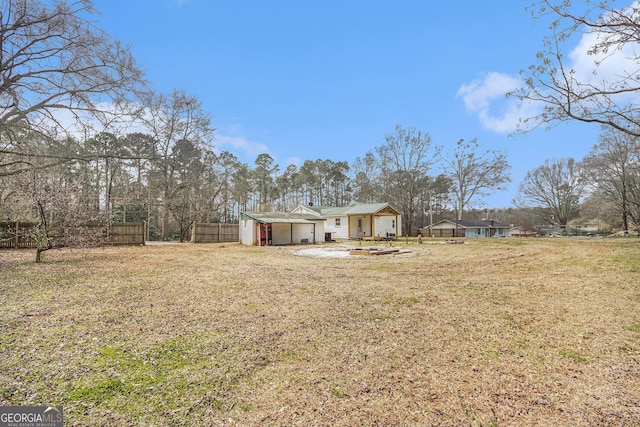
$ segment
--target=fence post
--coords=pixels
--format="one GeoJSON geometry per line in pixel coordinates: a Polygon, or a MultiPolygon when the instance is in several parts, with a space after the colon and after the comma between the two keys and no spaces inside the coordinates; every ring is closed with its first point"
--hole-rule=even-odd
{"type": "Polygon", "coordinates": [[[15,248],[18,249],[19,245],[19,221],[16,221],[15,233],[15,248]]]}

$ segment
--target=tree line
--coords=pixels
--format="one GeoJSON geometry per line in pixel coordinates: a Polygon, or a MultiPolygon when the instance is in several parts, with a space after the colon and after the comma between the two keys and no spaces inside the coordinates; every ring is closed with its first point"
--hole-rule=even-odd
{"type": "Polygon", "coordinates": [[[83,140],[68,137],[62,140],[47,138],[37,131],[24,134],[21,153],[4,153],[2,185],[0,192],[0,216],[15,221],[39,220],[44,224],[65,224],[69,227],[92,222],[129,221],[148,221],[149,238],[163,240],[187,240],[192,225],[197,222],[237,222],[242,211],[290,211],[300,205],[345,206],[355,201],[370,203],[384,201],[398,206],[404,214],[405,234],[416,226],[424,226],[426,214],[437,211],[439,216],[459,208],[460,218],[474,196],[486,194],[508,180],[508,165],[504,156],[495,152],[478,153],[478,143],[460,141],[453,156],[456,174],[431,174],[440,159],[441,148],[433,146],[428,135],[414,129],[397,126],[394,132],[386,135],[386,142],[352,163],[328,159],[306,160],[299,166],[291,164],[282,170],[268,153],[259,154],[252,166],[242,162],[231,152],[214,150],[208,122],[197,100],[181,91],[174,91],[159,110],[147,109],[147,132],[117,134],[105,131],[83,140]],[[192,124],[177,118],[185,115],[194,119],[192,124]]]}
{"type": "Polygon", "coordinates": [[[608,127],[604,127],[599,141],[585,157],[579,161],[573,158],[549,159],[543,164],[528,172],[519,187],[519,197],[516,203],[531,210],[540,220],[546,223],[563,226],[580,217],[599,221],[611,228],[626,232],[637,231],[640,223],[640,141],[634,135],[608,127]]]}
{"type": "MultiPolygon", "coordinates": [[[[501,151],[482,150],[478,140],[459,141],[450,153],[435,145],[427,132],[399,125],[383,137],[385,141],[351,162],[319,159],[281,168],[267,152],[259,155],[252,166],[241,162],[233,153],[215,150],[212,120],[196,96],[177,89],[164,94],[153,91],[127,47],[96,26],[93,16],[96,12],[90,0],[46,2],[39,0],[0,0],[0,219],[34,221],[39,252],[53,247],[49,231],[57,226],[71,242],[83,224],[116,221],[148,221],[150,239],[185,239],[192,222],[235,222],[242,210],[287,211],[300,204],[343,206],[352,202],[389,202],[401,209],[405,233],[447,214],[461,220],[465,215],[477,215],[484,196],[502,189],[510,179],[507,158],[501,151]]],[[[609,8],[610,2],[580,3],[539,1],[535,14],[556,14],[555,32],[544,41],[544,49],[539,54],[540,64],[523,71],[527,87],[510,95],[547,105],[540,116],[522,120],[550,124],[569,119],[602,124],[603,138],[588,157],[579,162],[572,159],[554,159],[529,172],[520,187],[519,206],[546,222],[565,224],[581,212],[617,221],[626,231],[639,221],[637,100],[634,96],[640,89],[634,72],[606,85],[578,81],[563,64],[562,45],[573,33],[599,31],[605,36],[597,38],[592,52],[599,55],[620,46],[638,44],[638,11],[633,8],[618,10],[609,8]]]]}

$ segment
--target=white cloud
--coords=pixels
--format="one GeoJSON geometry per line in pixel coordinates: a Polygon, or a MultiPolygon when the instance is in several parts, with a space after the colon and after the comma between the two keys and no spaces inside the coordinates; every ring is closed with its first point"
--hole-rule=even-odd
{"type": "Polygon", "coordinates": [[[467,109],[471,111],[478,112],[488,109],[491,101],[498,97],[503,96],[508,92],[520,86],[520,81],[506,74],[495,72],[491,72],[482,80],[477,80],[467,85],[463,85],[458,92],[458,96],[462,96],[467,109]]]}
{"type": "MultiPolygon", "coordinates": [[[[50,128],[54,129],[60,136],[65,135],[77,138],[83,140],[92,137],[98,133],[106,131],[118,134],[123,134],[137,132],[147,133],[145,126],[139,121],[131,118],[132,117],[112,103],[104,102],[96,103],[96,110],[102,112],[100,121],[96,116],[89,113],[78,110],[71,111],[67,109],[60,108],[51,110],[53,120],[48,122],[50,128]]],[[[129,108],[139,108],[135,105],[129,105],[129,108]]]]}
{"type": "Polygon", "coordinates": [[[220,149],[233,152],[237,155],[234,151],[239,151],[243,153],[245,157],[255,159],[260,154],[269,152],[268,147],[264,144],[248,140],[244,137],[240,136],[229,136],[216,132],[214,138],[214,142],[219,150],[220,149]],[[230,147],[234,150],[224,148],[222,147],[230,147]]]}
{"type": "MultiPolygon", "coordinates": [[[[79,117],[73,115],[70,111],[63,109],[56,110],[54,116],[57,121],[50,126],[57,126],[59,134],[65,133],[81,140],[89,138],[101,132],[106,131],[118,134],[124,134],[136,132],[149,133],[148,128],[140,121],[127,117],[117,118],[121,112],[116,111],[114,105],[109,103],[102,103],[97,106],[101,111],[110,112],[108,126],[99,122],[96,118],[86,114],[79,117]]],[[[216,151],[230,151],[243,161],[252,162],[260,154],[270,152],[268,145],[250,140],[241,135],[242,131],[241,125],[232,125],[224,127],[223,132],[215,131],[213,140],[216,151]]],[[[301,164],[300,159],[296,158],[287,159],[287,164],[301,164]]]]}
{"type": "Polygon", "coordinates": [[[638,53],[635,45],[627,44],[618,49],[612,50],[607,53],[590,54],[588,53],[591,48],[598,40],[598,35],[594,33],[583,35],[578,45],[569,53],[570,65],[574,73],[574,78],[581,83],[600,86],[604,80],[608,85],[625,84],[626,79],[633,74],[637,80],[638,77],[638,63],[636,59],[638,53]]]}
{"type": "Polygon", "coordinates": [[[288,157],[285,159],[285,163],[287,166],[292,164],[297,166],[297,167],[301,166],[304,162],[300,157],[292,156],[294,157],[288,157]]]}
{"type": "Polygon", "coordinates": [[[513,132],[520,123],[521,118],[530,117],[534,112],[534,107],[531,103],[522,102],[514,98],[507,98],[507,93],[521,87],[524,83],[518,78],[504,73],[490,72],[483,78],[461,86],[456,95],[462,98],[467,111],[478,114],[481,125],[486,129],[501,133],[513,132]]]}
{"type": "MultiPolygon", "coordinates": [[[[517,126],[523,127],[522,119],[529,119],[540,115],[542,105],[521,101],[514,97],[506,98],[506,93],[522,87],[524,83],[519,78],[498,72],[491,72],[483,78],[461,86],[456,96],[462,97],[467,111],[477,114],[483,128],[499,132],[514,132],[517,126]]],[[[567,55],[568,63],[564,64],[566,69],[572,70],[573,77],[578,82],[612,90],[627,87],[631,76],[636,83],[640,77],[637,44],[628,43],[618,49],[611,49],[606,53],[590,54],[589,52],[603,35],[594,32],[583,34],[578,43],[567,55]]],[[[622,103],[639,101],[636,92],[616,96],[613,100],[622,103]]],[[[631,13],[640,7],[640,1],[636,0],[627,12],[631,13]]],[[[535,126],[535,122],[528,125],[535,126]]]]}

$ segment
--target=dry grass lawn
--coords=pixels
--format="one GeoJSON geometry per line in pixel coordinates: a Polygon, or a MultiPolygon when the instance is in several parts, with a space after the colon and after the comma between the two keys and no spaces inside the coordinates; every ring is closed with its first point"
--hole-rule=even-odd
{"type": "Polygon", "coordinates": [[[155,246],[48,252],[42,265],[34,264],[31,251],[0,251],[0,405],[63,405],[66,425],[136,426],[141,425],[322,425],[545,426],[640,425],[640,242],[636,239],[477,239],[458,245],[429,242],[397,246],[410,248],[414,254],[324,259],[293,255],[300,247],[254,248],[231,244],[155,246]]]}

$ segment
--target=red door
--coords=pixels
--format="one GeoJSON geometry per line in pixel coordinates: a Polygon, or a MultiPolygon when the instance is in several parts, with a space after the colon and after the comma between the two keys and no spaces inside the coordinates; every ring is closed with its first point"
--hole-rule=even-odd
{"type": "Polygon", "coordinates": [[[272,245],[272,224],[258,223],[259,234],[259,238],[258,245],[263,246],[272,245]]]}

